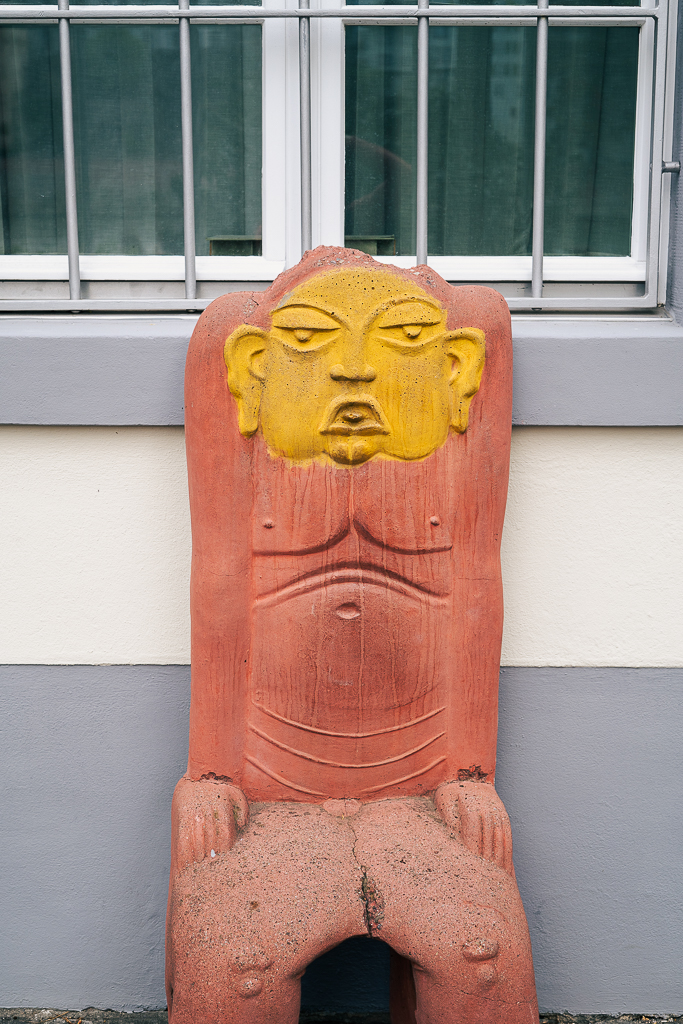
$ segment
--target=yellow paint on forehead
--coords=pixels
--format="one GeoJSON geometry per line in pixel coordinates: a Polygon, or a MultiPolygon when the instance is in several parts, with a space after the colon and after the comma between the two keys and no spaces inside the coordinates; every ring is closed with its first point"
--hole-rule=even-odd
{"type": "Polygon", "coordinates": [[[299,304],[311,303],[321,305],[345,319],[371,313],[379,307],[398,299],[419,298],[442,310],[442,306],[421,287],[389,271],[343,269],[330,271],[310,279],[298,286],[281,301],[278,308],[299,304]]]}
{"type": "Polygon", "coordinates": [[[271,453],[301,465],[315,460],[351,468],[376,457],[411,461],[426,458],[446,441],[450,429],[460,433],[466,428],[469,403],[479,384],[484,356],[483,332],[468,328],[448,332],[445,308],[421,287],[389,271],[360,268],[332,270],[305,281],[291,292],[272,313],[272,327],[268,332],[242,325],[226,342],[225,352],[230,388],[240,408],[240,430],[248,437],[260,429],[271,453]]]}

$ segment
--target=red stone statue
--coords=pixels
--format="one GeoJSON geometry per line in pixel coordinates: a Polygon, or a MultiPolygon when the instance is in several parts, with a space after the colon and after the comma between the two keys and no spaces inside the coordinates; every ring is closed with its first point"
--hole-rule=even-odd
{"type": "Polygon", "coordinates": [[[233,293],[216,300],[199,319],[189,348],[186,376],[186,429],[192,527],[192,696],[188,771],[175,790],[172,813],[172,860],[167,927],[167,990],[171,1024],[297,1024],[301,977],[311,961],[349,937],[368,933],[393,949],[391,1011],[393,1024],[531,1024],[538,1020],[529,935],[515,880],[509,819],[494,789],[498,680],[503,610],[499,554],[507,488],[511,423],[511,345],[509,312],[500,294],[482,287],[451,287],[425,266],[405,272],[353,251],[320,247],[261,293],[233,293]]]}

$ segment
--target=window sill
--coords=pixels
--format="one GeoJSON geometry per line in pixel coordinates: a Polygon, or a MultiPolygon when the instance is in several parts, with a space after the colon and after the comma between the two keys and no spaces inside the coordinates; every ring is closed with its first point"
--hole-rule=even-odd
{"type": "MultiPolygon", "coordinates": [[[[80,257],[81,299],[69,299],[67,257],[63,255],[23,256],[0,255],[0,313],[83,312],[165,312],[200,311],[221,293],[246,287],[265,288],[284,268],[284,262],[259,257],[201,256],[196,259],[197,289],[195,300],[185,299],[183,256],[110,256],[84,255],[80,257]]],[[[435,271],[452,283],[482,283],[494,287],[505,296],[513,310],[565,308],[574,310],[607,308],[622,311],[652,305],[644,295],[645,263],[628,257],[546,257],[544,264],[544,299],[530,298],[531,257],[431,257],[428,261],[435,271]]],[[[416,264],[413,256],[378,257],[378,261],[408,269],[416,264]]]]}
{"type": "MultiPolygon", "coordinates": [[[[184,281],[184,256],[140,256],[118,255],[108,256],[80,255],[81,278],[85,281],[142,281],[147,282],[184,281]]],[[[270,260],[260,256],[197,256],[196,261],[197,280],[202,281],[271,281],[285,269],[285,261],[270,260]]],[[[68,259],[65,255],[0,255],[0,279],[4,281],[68,281],[68,259]]]]}
{"type": "MultiPolygon", "coordinates": [[[[183,384],[185,353],[197,316],[188,313],[149,315],[121,314],[0,316],[0,407],[4,424],[81,425],[183,425],[183,384]]],[[[683,425],[683,329],[666,316],[555,316],[513,316],[513,336],[515,357],[513,423],[520,425],[651,426],[683,425]]]]}

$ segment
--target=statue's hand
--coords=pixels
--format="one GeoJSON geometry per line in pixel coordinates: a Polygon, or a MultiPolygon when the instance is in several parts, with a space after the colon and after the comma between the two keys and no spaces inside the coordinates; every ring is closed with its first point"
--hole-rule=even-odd
{"type": "Polygon", "coordinates": [[[242,791],[230,783],[217,780],[193,781],[183,776],[176,786],[172,803],[172,874],[177,873],[190,864],[214,857],[231,849],[237,837],[237,832],[247,824],[249,813],[248,801],[242,791]]]}
{"type": "Polygon", "coordinates": [[[496,864],[514,876],[512,857],[512,839],[510,822],[504,806],[492,785],[482,782],[463,781],[445,783],[438,788],[435,794],[436,807],[444,821],[459,835],[464,845],[472,852],[496,864]]]}

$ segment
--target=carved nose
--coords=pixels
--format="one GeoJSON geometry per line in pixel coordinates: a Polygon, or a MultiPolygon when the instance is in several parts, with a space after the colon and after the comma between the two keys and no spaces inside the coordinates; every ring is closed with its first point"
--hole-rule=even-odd
{"type": "Polygon", "coordinates": [[[373,381],[376,377],[376,372],[372,367],[367,364],[361,367],[346,367],[341,364],[335,364],[330,369],[330,375],[332,379],[339,380],[369,382],[373,381]]]}

